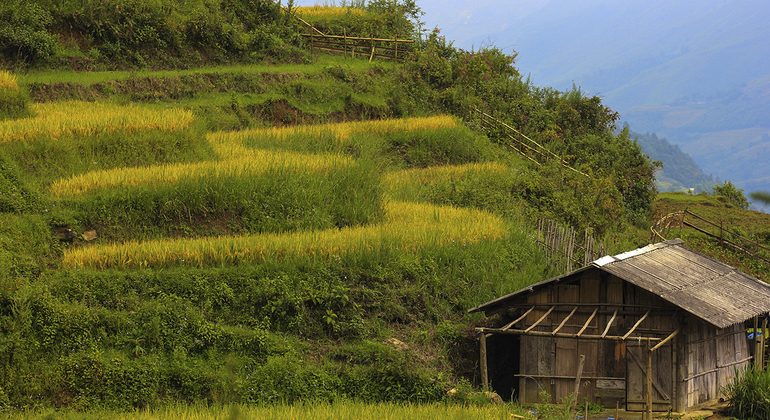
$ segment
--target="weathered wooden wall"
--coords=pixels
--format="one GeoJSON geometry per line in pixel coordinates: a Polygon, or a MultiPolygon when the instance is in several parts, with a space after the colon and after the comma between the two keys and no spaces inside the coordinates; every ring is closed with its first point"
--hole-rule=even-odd
{"type": "Polygon", "coordinates": [[[719,391],[721,387],[732,381],[735,375],[735,368],[744,369],[751,361],[746,330],[742,325],[735,325],[721,330],[693,317],[689,321],[684,337],[685,355],[685,368],[683,382],[685,389],[686,406],[690,407],[720,398],[719,391]]]}

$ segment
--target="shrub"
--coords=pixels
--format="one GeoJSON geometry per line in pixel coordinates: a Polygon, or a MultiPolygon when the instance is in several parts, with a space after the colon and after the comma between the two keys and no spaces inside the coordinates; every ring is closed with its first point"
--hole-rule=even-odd
{"type": "Polygon", "coordinates": [[[733,185],[731,181],[725,181],[723,185],[714,185],[713,190],[714,195],[722,196],[727,198],[732,204],[739,208],[744,210],[748,209],[749,205],[748,201],[742,190],[733,185]]]}
{"type": "Polygon", "coordinates": [[[56,37],[46,29],[52,22],[52,16],[48,11],[34,2],[22,0],[13,0],[0,6],[0,56],[30,63],[52,56],[57,45],[56,37]]]}

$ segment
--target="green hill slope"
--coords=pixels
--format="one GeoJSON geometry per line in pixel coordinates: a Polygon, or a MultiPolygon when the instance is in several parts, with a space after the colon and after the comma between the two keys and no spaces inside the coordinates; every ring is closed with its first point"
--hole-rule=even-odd
{"type": "MultiPolygon", "coordinates": [[[[3,50],[6,62],[33,64],[10,90],[28,93],[30,118],[2,115],[0,132],[0,404],[5,407],[141,408],[181,401],[261,403],[351,399],[366,401],[433,401],[446,399],[450,386],[469,390],[474,377],[475,345],[468,308],[555,274],[536,245],[532,227],[541,217],[589,230],[617,252],[641,243],[637,228],[649,226],[655,168],[625,131],[614,132],[617,116],[595,97],[534,87],[516,73],[512,58],[495,49],[472,52],[457,50],[435,33],[418,45],[404,65],[321,55],[310,61],[294,26],[288,25],[273,40],[280,48],[258,44],[260,33],[289,19],[271,3],[230,1],[180,4],[136,1],[92,3],[78,13],[71,4],[27,6],[50,18],[40,31],[61,34],[91,45],[83,65],[106,66],[100,57],[118,41],[93,28],[115,28],[127,14],[161,19],[167,31],[120,43],[114,66],[185,67],[190,56],[210,54],[203,63],[240,62],[239,66],[74,73],[49,69],[72,61],[60,50],[17,57],[3,50]],[[215,15],[234,42],[246,39],[248,48],[192,43],[190,32],[203,12],[215,15]],[[481,128],[480,107],[519,132],[481,128]],[[73,32],[55,32],[80,13],[90,13],[88,27],[73,25],[73,32]],[[516,152],[526,140],[540,146],[536,151],[516,152]],[[292,61],[250,63],[260,57],[292,61]],[[308,58],[300,65],[286,51],[308,58]]],[[[412,22],[414,9],[408,1],[393,18],[383,2],[372,2],[370,22],[412,22]]]]}

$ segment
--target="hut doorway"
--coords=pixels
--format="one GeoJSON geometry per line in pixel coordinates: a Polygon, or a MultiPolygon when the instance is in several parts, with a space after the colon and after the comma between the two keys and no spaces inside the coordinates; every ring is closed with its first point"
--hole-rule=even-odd
{"type": "Polygon", "coordinates": [[[516,335],[495,334],[488,336],[487,358],[489,367],[488,371],[489,376],[490,386],[504,401],[514,401],[519,399],[519,379],[521,354],[520,347],[520,336],[516,335]]]}
{"type": "MultiPolygon", "coordinates": [[[[626,370],[627,375],[626,382],[626,411],[646,411],[647,356],[650,351],[647,343],[628,341],[627,345],[626,370]]],[[[652,389],[652,411],[663,412],[673,409],[673,385],[675,375],[673,361],[673,348],[671,344],[667,344],[653,351],[651,355],[652,389]]]]}

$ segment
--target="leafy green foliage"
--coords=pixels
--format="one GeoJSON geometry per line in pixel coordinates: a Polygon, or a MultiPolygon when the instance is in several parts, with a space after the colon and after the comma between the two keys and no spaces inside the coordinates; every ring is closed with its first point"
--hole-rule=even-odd
{"type": "Polygon", "coordinates": [[[14,0],[0,5],[0,57],[4,57],[21,62],[32,62],[52,56],[57,46],[57,38],[49,32],[48,27],[52,22],[53,18],[49,10],[32,1],[14,0]]]}
{"type": "Polygon", "coordinates": [[[747,199],[744,194],[742,189],[737,188],[731,181],[725,181],[723,185],[715,185],[713,188],[714,195],[722,196],[727,198],[732,204],[741,209],[748,209],[749,204],[747,199]]]}

